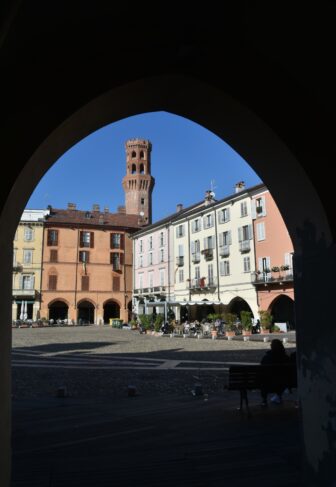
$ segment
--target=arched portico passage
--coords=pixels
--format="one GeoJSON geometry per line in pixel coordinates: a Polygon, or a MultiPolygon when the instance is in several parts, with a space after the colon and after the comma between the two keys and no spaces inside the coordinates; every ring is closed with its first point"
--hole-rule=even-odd
{"type": "MultiPolygon", "coordinates": [[[[104,94],[106,83],[91,90],[86,84],[81,92],[68,90],[72,100],[62,97],[67,90],[60,91],[57,110],[50,109],[53,89],[44,93],[45,98],[38,106],[34,98],[34,107],[16,112],[20,119],[3,138],[5,148],[4,157],[12,162],[10,184],[3,193],[4,203],[2,207],[0,224],[3,229],[0,252],[0,265],[3,275],[1,286],[0,323],[9,323],[11,319],[11,284],[13,235],[27,200],[42,176],[63,153],[82,138],[103,126],[131,115],[158,110],[164,110],[184,116],[202,125],[227,142],[248,161],[269,188],[283,216],[294,245],[295,295],[300,395],[302,408],[304,448],[303,453],[308,471],[313,474],[311,478],[326,479],[335,456],[334,425],[328,418],[334,417],[334,403],[330,398],[334,392],[331,385],[336,374],[336,364],[332,361],[335,339],[333,323],[325,323],[324,334],[317,333],[316,323],[321,319],[319,314],[326,301],[332,302],[336,264],[336,251],[332,238],[331,227],[327,217],[333,212],[322,206],[325,184],[318,189],[314,176],[320,173],[319,158],[326,168],[331,166],[334,158],[324,130],[320,129],[320,139],[313,131],[318,129],[308,110],[303,113],[304,99],[298,104],[298,92],[279,78],[279,86],[272,86],[271,92],[266,86],[264,98],[261,78],[259,94],[239,96],[239,89],[236,99],[228,95],[224,85],[215,82],[218,76],[216,71],[216,78],[208,84],[184,75],[155,76],[128,83],[120,84],[104,94]],[[27,127],[30,123],[34,128],[27,138],[27,127]],[[324,283],[319,290],[312,282],[324,283]],[[301,130],[301,137],[296,138],[296,130],[301,130]],[[23,142],[14,146],[13,139],[23,142]],[[276,104],[279,95],[281,110],[276,104]],[[280,118],[283,111],[287,117],[280,118]]],[[[3,458],[9,459],[10,419],[10,332],[3,325],[0,338],[0,360],[3,373],[1,394],[4,400],[0,406],[0,415],[3,419],[3,441],[5,452],[3,458]]],[[[16,120],[15,113],[9,119],[16,120]]]]}
{"type": "Polygon", "coordinates": [[[68,311],[69,309],[68,304],[61,300],[57,300],[55,301],[54,301],[48,305],[49,313],[49,320],[53,319],[55,321],[60,320],[64,320],[68,318],[68,311]]]}
{"type": "Polygon", "coordinates": [[[79,324],[90,324],[94,323],[94,306],[91,302],[87,300],[83,300],[78,303],[77,310],[77,320],[79,324]]]}
{"type": "Polygon", "coordinates": [[[295,330],[295,315],[294,302],[289,296],[284,295],[278,297],[271,303],[270,308],[271,313],[273,317],[273,322],[282,322],[287,323],[289,330],[295,330]]]}
{"type": "Polygon", "coordinates": [[[237,315],[240,320],[240,315],[241,311],[248,311],[252,313],[253,318],[253,314],[252,310],[247,302],[243,299],[239,297],[235,297],[237,298],[232,299],[227,308],[229,312],[237,315]]]}
{"type": "Polygon", "coordinates": [[[120,318],[120,306],[117,302],[113,300],[109,300],[104,303],[104,323],[110,324],[109,323],[110,319],[116,318],[120,318]]]}

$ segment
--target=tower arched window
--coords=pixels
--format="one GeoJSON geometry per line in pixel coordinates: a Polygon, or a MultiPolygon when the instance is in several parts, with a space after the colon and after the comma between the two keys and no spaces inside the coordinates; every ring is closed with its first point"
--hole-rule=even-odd
{"type": "Polygon", "coordinates": [[[140,158],[143,159],[144,159],[144,151],[140,151],[140,158]]]}
{"type": "Polygon", "coordinates": [[[136,152],[134,151],[132,151],[132,158],[135,158],[136,156],[136,152]]]}
{"type": "Polygon", "coordinates": [[[132,164],[132,174],[135,174],[136,172],[136,164],[132,164]]]}
{"type": "Polygon", "coordinates": [[[144,164],[140,164],[140,174],[144,174],[144,164]]]}

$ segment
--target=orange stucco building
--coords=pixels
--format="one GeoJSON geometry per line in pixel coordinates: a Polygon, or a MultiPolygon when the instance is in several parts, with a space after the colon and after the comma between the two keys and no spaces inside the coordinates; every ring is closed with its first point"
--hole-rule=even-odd
{"type": "Polygon", "coordinates": [[[67,210],[51,208],[45,223],[43,244],[42,289],[41,317],[57,320],[71,320],[75,323],[109,323],[111,318],[120,318],[127,322],[131,314],[132,291],[132,244],[129,235],[138,228],[138,217],[134,215],[127,215],[122,207],[118,213],[100,212],[98,205],[94,205],[92,211],[79,211],[74,204],[69,204],[67,210]]]}
{"type": "Polygon", "coordinates": [[[290,330],[295,328],[294,305],[293,255],[293,245],[281,214],[272,196],[265,186],[251,194],[252,211],[255,247],[256,270],[253,282],[256,288],[258,305],[260,310],[270,310],[275,323],[286,322],[290,330]]]}

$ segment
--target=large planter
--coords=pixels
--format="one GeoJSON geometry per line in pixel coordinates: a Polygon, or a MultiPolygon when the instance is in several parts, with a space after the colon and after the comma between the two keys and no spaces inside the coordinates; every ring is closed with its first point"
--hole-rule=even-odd
{"type": "Polygon", "coordinates": [[[269,334],[270,332],[270,330],[268,329],[261,329],[261,334],[269,334]]]}
{"type": "Polygon", "coordinates": [[[235,331],[226,331],[225,334],[225,336],[230,337],[234,337],[235,335],[235,331]]]}
{"type": "Polygon", "coordinates": [[[251,330],[243,330],[242,333],[243,336],[251,336],[252,334],[251,330]]]}

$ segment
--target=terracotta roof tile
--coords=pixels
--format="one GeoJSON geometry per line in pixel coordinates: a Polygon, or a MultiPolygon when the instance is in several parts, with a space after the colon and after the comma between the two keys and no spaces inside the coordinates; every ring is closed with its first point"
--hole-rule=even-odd
{"type": "Polygon", "coordinates": [[[58,209],[52,208],[46,219],[46,225],[59,224],[75,224],[89,226],[107,226],[124,227],[137,229],[141,228],[138,222],[139,218],[137,215],[133,215],[122,213],[111,213],[95,211],[87,211],[63,209],[58,209]]]}

